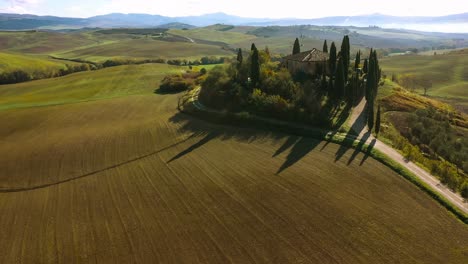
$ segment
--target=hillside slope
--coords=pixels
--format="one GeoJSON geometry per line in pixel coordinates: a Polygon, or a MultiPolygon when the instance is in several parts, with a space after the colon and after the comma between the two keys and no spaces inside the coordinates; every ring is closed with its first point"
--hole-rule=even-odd
{"type": "MultiPolygon", "coordinates": [[[[258,130],[213,125],[179,113],[176,108],[178,95],[155,95],[150,86],[141,94],[111,99],[113,89],[106,89],[107,95],[101,100],[52,106],[13,109],[0,111],[0,168],[0,210],[2,214],[0,225],[10,227],[0,229],[1,263],[9,263],[17,261],[25,263],[50,262],[65,263],[80,262],[241,263],[465,263],[468,259],[468,229],[435,201],[385,166],[354,150],[308,138],[258,130]]],[[[119,72],[104,78],[119,80],[119,72]]],[[[61,91],[64,100],[73,95],[61,91]]],[[[61,89],[74,89],[72,85],[61,89]]]]}

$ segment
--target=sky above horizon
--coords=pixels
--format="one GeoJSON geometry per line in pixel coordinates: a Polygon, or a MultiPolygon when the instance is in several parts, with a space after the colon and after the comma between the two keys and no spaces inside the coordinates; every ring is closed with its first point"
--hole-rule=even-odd
{"type": "Polygon", "coordinates": [[[227,1],[221,0],[171,0],[167,1],[135,0],[81,0],[77,1],[65,0],[0,0],[0,13],[13,13],[60,16],[65,17],[88,17],[112,13],[136,13],[155,14],[167,16],[180,16],[197,15],[221,12],[244,17],[267,18],[315,18],[331,16],[346,16],[378,13],[399,16],[441,16],[468,12],[468,0],[448,0],[441,4],[432,4],[425,1],[394,0],[383,5],[374,0],[338,0],[332,1],[290,0],[279,4],[270,0],[258,0],[254,1],[248,0],[227,1]]]}

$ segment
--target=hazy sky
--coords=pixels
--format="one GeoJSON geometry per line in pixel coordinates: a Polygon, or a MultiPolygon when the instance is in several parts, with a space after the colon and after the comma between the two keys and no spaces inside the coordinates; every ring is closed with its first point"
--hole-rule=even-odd
{"type": "Polygon", "coordinates": [[[0,12],[17,13],[25,13],[41,15],[50,15],[76,17],[87,17],[115,12],[126,13],[139,13],[158,14],[168,16],[177,16],[196,15],[219,12],[246,17],[275,18],[293,17],[298,18],[313,18],[340,15],[355,15],[377,13],[405,16],[431,16],[464,13],[468,11],[468,0],[450,0],[440,1],[428,0],[424,1],[396,0],[386,1],[382,4],[377,0],[338,0],[330,1],[298,0],[279,1],[271,0],[162,0],[80,0],[76,1],[66,0],[0,0],[0,12]]]}

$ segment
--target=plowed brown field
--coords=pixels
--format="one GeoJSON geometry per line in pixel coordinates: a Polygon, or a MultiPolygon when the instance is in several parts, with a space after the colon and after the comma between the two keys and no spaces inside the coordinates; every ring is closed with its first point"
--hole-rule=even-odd
{"type": "Polygon", "coordinates": [[[334,144],[279,133],[214,125],[179,113],[176,108],[178,95],[158,95],[150,93],[111,99],[52,106],[5,110],[0,112],[0,263],[468,263],[468,228],[427,195],[383,165],[364,155],[334,144]]]}

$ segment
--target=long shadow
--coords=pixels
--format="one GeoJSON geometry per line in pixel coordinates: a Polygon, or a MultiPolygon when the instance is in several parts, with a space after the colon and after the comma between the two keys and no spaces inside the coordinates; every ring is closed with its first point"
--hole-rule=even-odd
{"type": "Polygon", "coordinates": [[[290,167],[296,163],[300,160],[319,145],[321,141],[316,139],[301,137],[300,140],[295,143],[287,157],[285,162],[283,163],[279,169],[276,174],[279,174],[286,169],[290,167]]]}
{"type": "Polygon", "coordinates": [[[159,88],[155,90],[154,89],[154,94],[163,95],[177,94],[182,92],[185,90],[176,90],[168,91],[162,90],[159,88]]]}
{"type": "Polygon", "coordinates": [[[369,157],[371,152],[374,147],[376,143],[376,139],[373,139],[369,145],[368,146],[365,152],[365,156],[363,158],[360,163],[360,166],[362,166],[369,157]]]}
{"type": "Polygon", "coordinates": [[[362,151],[363,151],[363,146],[364,146],[366,141],[368,140],[371,135],[370,131],[366,132],[360,140],[354,151],[349,159],[347,163],[347,165],[350,165],[354,160],[358,154],[362,151]]]}
{"type": "Polygon", "coordinates": [[[277,156],[291,148],[286,160],[279,169],[277,174],[292,166],[320,144],[321,140],[277,131],[274,131],[274,127],[263,127],[252,124],[247,125],[233,121],[227,122],[215,119],[206,121],[183,113],[177,113],[168,120],[178,125],[181,132],[190,132],[199,135],[205,135],[205,137],[187,149],[178,154],[169,161],[173,161],[189,153],[216,137],[223,141],[232,139],[247,142],[251,142],[265,139],[275,141],[281,140],[287,138],[285,142],[273,155],[273,157],[277,156]]]}
{"type": "Polygon", "coordinates": [[[196,143],[192,145],[172,158],[166,163],[171,163],[171,162],[180,158],[190,153],[196,149],[202,146],[213,139],[219,136],[219,133],[215,132],[211,132],[207,134],[204,137],[196,143]]]}
{"type": "MultiPolygon", "coordinates": [[[[366,126],[366,121],[365,123],[366,117],[366,111],[362,111],[354,123],[351,127],[351,128],[346,135],[346,138],[352,138],[357,136],[355,135],[358,135],[364,130],[366,126]]],[[[339,161],[348,150],[352,147],[352,143],[349,144],[346,143],[342,144],[338,150],[335,155],[335,162],[339,161]]],[[[367,103],[365,108],[366,109],[367,107],[367,103]]]]}
{"type": "Polygon", "coordinates": [[[278,150],[276,151],[272,157],[275,157],[282,153],[295,144],[299,139],[297,136],[290,136],[278,150]]]}
{"type": "MultiPolygon", "coordinates": [[[[333,132],[330,135],[330,139],[334,137],[338,132],[338,130],[346,121],[350,113],[351,105],[352,104],[347,104],[346,106],[340,114],[337,119],[337,122],[335,123],[333,132]]],[[[335,106],[334,110],[331,111],[335,111],[334,112],[330,119],[331,120],[335,117],[338,111],[338,106],[335,106]]],[[[327,141],[321,149],[321,151],[325,149],[331,142],[331,140],[327,140],[327,141]]]]}

